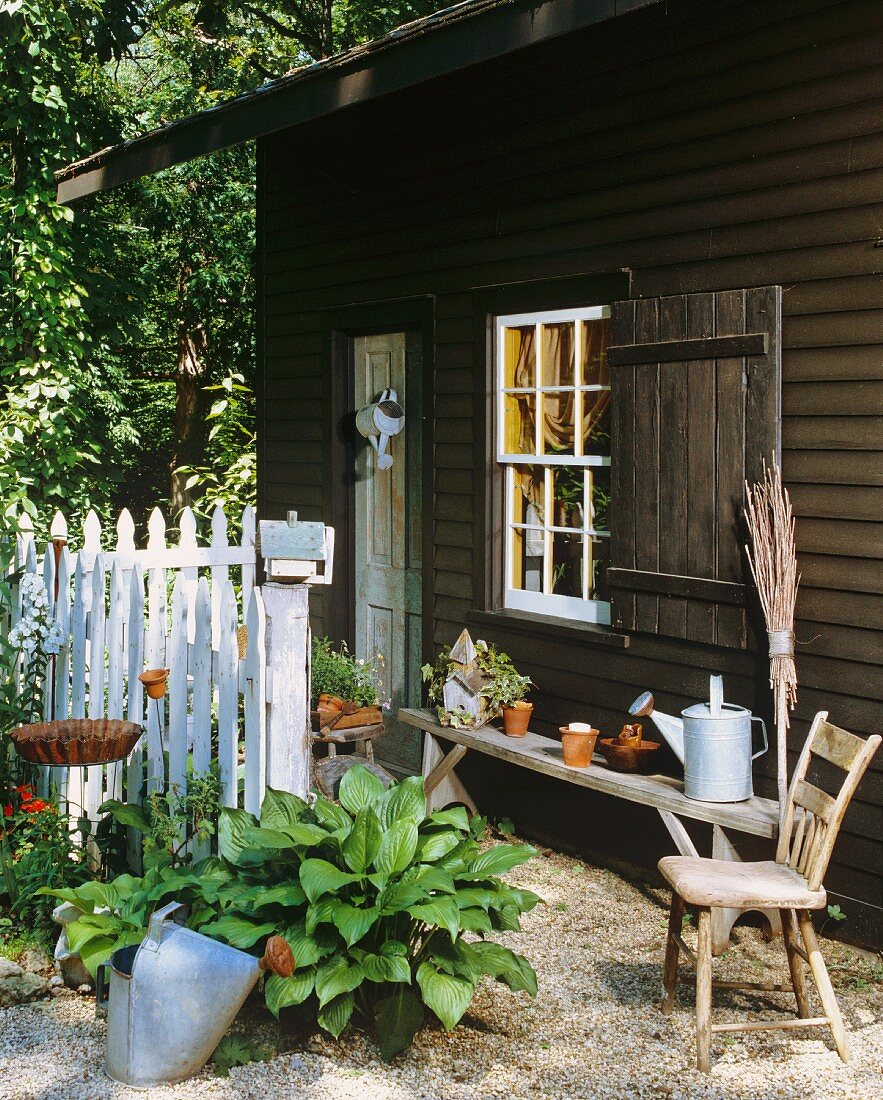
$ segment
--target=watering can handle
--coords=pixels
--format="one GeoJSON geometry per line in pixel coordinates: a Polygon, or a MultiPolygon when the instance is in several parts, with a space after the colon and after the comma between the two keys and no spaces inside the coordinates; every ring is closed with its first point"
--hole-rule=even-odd
{"type": "Polygon", "coordinates": [[[760,756],[767,752],[769,746],[765,724],[762,718],[753,715],[750,722],[759,722],[762,728],[763,734],[763,748],[752,755],[751,759],[754,760],[760,756]]]}
{"type": "Polygon", "coordinates": [[[174,916],[176,923],[183,923],[183,913],[185,906],[178,902],[170,902],[151,916],[148,927],[148,933],[146,939],[142,942],[145,948],[155,951],[159,948],[162,938],[163,927],[168,918],[174,916]]]}

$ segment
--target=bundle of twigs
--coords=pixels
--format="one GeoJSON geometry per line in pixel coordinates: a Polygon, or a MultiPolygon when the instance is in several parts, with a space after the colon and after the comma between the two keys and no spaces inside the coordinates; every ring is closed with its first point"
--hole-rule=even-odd
{"type": "Polygon", "coordinates": [[[751,545],[746,547],[750,565],[764,614],[769,641],[770,685],[773,691],[777,734],[777,773],[780,813],[784,813],[787,796],[787,731],[789,727],[789,709],[793,709],[797,699],[797,680],[794,656],[794,623],[796,598],[799,581],[794,540],[794,520],[789,494],[783,486],[779,467],[774,461],[771,468],[764,463],[764,479],[752,488],[746,483],[746,513],[751,545]]]}

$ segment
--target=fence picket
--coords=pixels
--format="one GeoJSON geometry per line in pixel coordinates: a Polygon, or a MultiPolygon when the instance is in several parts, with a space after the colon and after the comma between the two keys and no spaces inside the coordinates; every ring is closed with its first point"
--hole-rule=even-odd
{"type": "MultiPolygon", "coordinates": [[[[194,640],[195,622],[194,610],[198,577],[198,567],[189,565],[180,567],[180,575],[184,578],[188,609],[188,626],[187,637],[188,643],[192,644],[194,640]]],[[[179,550],[184,554],[197,550],[198,546],[196,536],[196,518],[191,508],[187,506],[182,510],[179,520],[179,550]]]]}
{"type": "MultiPolygon", "coordinates": [[[[210,771],[212,750],[211,737],[211,713],[213,689],[212,680],[212,598],[207,578],[201,578],[198,583],[194,611],[194,641],[191,651],[192,701],[192,734],[193,738],[192,759],[194,776],[203,775],[210,771]]],[[[207,842],[198,843],[194,841],[192,848],[195,862],[211,853],[207,842]]]]}
{"type": "MultiPolygon", "coordinates": [[[[139,564],[135,563],[129,574],[128,602],[129,606],[128,620],[129,634],[127,654],[127,720],[140,725],[144,725],[144,697],[143,686],[138,678],[143,668],[143,656],[145,639],[144,622],[144,610],[145,598],[143,572],[139,564]]],[[[143,765],[144,759],[144,740],[142,736],[129,758],[126,767],[126,802],[139,805],[142,800],[143,765]]],[[[129,829],[127,835],[127,851],[130,865],[137,867],[140,863],[141,847],[141,836],[133,829],[129,829]]]]}
{"type": "Polygon", "coordinates": [[[238,807],[238,748],[239,660],[237,630],[237,608],[235,592],[232,583],[228,580],[223,584],[220,603],[217,680],[218,684],[218,760],[222,805],[234,808],[238,807]]]}
{"type": "MultiPolygon", "coordinates": [[[[167,601],[166,570],[159,565],[150,569],[148,584],[148,621],[145,660],[147,669],[166,668],[167,601]]],[[[147,710],[147,789],[149,793],[162,790],[165,785],[165,764],[164,757],[166,698],[151,700],[147,710]]],[[[165,549],[165,521],[158,509],[153,509],[148,521],[148,552],[156,554],[165,549]]]]}
{"type": "MultiPolygon", "coordinates": [[[[118,561],[114,561],[111,571],[109,601],[107,616],[107,718],[122,719],[124,715],[124,688],[123,679],[126,666],[124,647],[125,643],[124,600],[123,572],[118,561]]],[[[115,762],[107,766],[107,792],[109,797],[122,800],[122,762],[115,762]]]]}
{"type": "Polygon", "coordinates": [[[263,602],[259,589],[255,588],[251,594],[246,621],[248,636],[244,673],[245,687],[245,782],[244,808],[250,813],[259,815],[265,788],[266,764],[266,653],[265,640],[266,618],[263,602]]]}
{"type": "MultiPolygon", "coordinates": [[[[54,698],[52,716],[55,720],[65,719],[68,715],[69,691],[69,672],[71,624],[71,599],[70,584],[71,557],[67,546],[61,546],[58,564],[57,579],[57,593],[55,607],[55,618],[62,630],[64,640],[57,655],[52,658],[53,688],[54,698]]],[[[58,793],[60,812],[66,812],[69,768],[53,768],[52,773],[52,782],[58,793]]]]}
{"type": "Polygon", "coordinates": [[[241,534],[240,545],[247,559],[241,567],[241,616],[246,621],[256,578],[256,521],[254,509],[248,504],[243,511],[241,519],[241,534]]]}
{"type": "MultiPolygon", "coordinates": [[[[105,573],[99,561],[92,570],[91,599],[87,636],[89,669],[89,717],[94,719],[105,717],[105,654],[106,636],[105,573]]],[[[94,823],[98,820],[98,808],[103,800],[104,767],[99,764],[85,769],[86,773],[85,812],[89,820],[94,823]]]]}
{"type": "MultiPolygon", "coordinates": [[[[220,611],[222,594],[229,575],[229,568],[225,563],[210,566],[211,586],[212,626],[212,647],[216,652],[219,646],[220,630],[220,611]]],[[[210,546],[213,551],[226,550],[229,546],[229,541],[227,529],[227,518],[222,507],[218,504],[214,508],[211,518],[211,539],[210,546]]]]}
{"type": "Polygon", "coordinates": [[[179,786],[182,796],[186,791],[186,774],[188,739],[187,734],[188,613],[187,582],[182,571],[176,580],[172,595],[172,622],[168,645],[169,679],[169,720],[167,734],[169,757],[169,786],[179,786]]]}

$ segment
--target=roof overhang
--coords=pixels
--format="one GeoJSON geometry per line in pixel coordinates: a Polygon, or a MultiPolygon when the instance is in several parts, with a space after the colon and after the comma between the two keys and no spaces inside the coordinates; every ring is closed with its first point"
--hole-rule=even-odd
{"type": "Polygon", "coordinates": [[[375,41],[301,69],[205,111],[192,115],[125,143],[102,150],[57,172],[57,200],[64,204],[195,158],[292,127],[367,101],[412,87],[600,23],[640,8],[665,7],[665,0],[469,0],[431,16],[407,25],[375,41]]]}

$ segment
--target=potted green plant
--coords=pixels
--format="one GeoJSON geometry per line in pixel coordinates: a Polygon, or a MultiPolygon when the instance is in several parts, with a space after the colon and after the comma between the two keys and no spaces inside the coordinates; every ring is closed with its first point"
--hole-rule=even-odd
{"type": "Polygon", "coordinates": [[[491,646],[486,655],[484,669],[488,676],[487,682],[481,690],[481,695],[487,702],[488,709],[492,714],[502,713],[505,734],[521,738],[527,731],[534,705],[526,701],[525,696],[532,685],[530,677],[520,674],[507,654],[491,646]]]}
{"type": "Polygon", "coordinates": [[[344,641],[335,646],[327,637],[313,637],[311,649],[311,708],[320,725],[343,729],[356,726],[377,724],[382,721],[379,688],[381,657],[367,659],[354,657],[344,641]]]}

